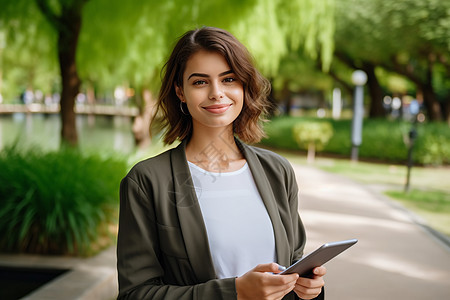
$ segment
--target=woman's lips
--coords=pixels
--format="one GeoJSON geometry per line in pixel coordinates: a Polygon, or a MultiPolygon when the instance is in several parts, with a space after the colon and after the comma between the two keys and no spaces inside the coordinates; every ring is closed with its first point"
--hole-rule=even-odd
{"type": "Polygon", "coordinates": [[[202,107],[206,110],[211,113],[218,114],[224,113],[224,112],[228,110],[228,108],[232,105],[230,104],[222,104],[220,105],[213,105],[205,107],[202,107]]]}

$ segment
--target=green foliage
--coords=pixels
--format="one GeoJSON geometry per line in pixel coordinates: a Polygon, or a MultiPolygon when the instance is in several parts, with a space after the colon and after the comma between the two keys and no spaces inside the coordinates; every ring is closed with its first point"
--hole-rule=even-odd
{"type": "MultiPolygon", "coordinates": [[[[295,125],[300,123],[317,122],[318,118],[308,117],[278,117],[273,119],[265,125],[265,130],[269,138],[264,139],[261,144],[282,149],[298,150],[298,145],[292,134],[292,129],[295,125]]],[[[351,148],[350,137],[350,130],[351,122],[348,120],[343,120],[339,121],[328,119],[321,120],[331,123],[333,130],[333,134],[328,143],[324,148],[323,151],[327,153],[331,153],[343,155],[348,155],[351,148]]],[[[302,148],[305,150],[308,148],[302,148]]]]}
{"type": "Polygon", "coordinates": [[[434,124],[429,124],[425,127],[420,126],[418,129],[418,136],[417,141],[415,145],[414,154],[417,160],[421,163],[429,165],[435,165],[450,164],[450,131],[448,127],[445,123],[432,123],[434,124]]]}
{"type": "MultiPolygon", "coordinates": [[[[82,24],[77,51],[77,66],[81,79],[91,81],[99,91],[109,90],[126,82],[137,88],[147,87],[155,92],[158,88],[160,70],[176,39],[187,30],[206,25],[224,28],[236,35],[252,52],[259,66],[266,75],[275,75],[281,59],[287,52],[302,49],[311,57],[317,58],[317,49],[321,53],[320,58],[325,66],[330,64],[333,49],[334,17],[334,0],[220,0],[207,2],[174,0],[167,1],[113,0],[89,0],[84,6],[82,12],[82,24]]],[[[6,31],[6,48],[0,55],[3,59],[5,79],[2,90],[8,89],[7,97],[18,93],[23,87],[17,85],[21,82],[33,88],[50,89],[58,81],[56,33],[52,25],[56,23],[46,19],[34,1],[26,0],[0,0],[0,35],[6,31]],[[39,87],[35,81],[43,77],[38,75],[45,74],[46,85],[39,87]],[[25,80],[30,73],[36,75],[34,80],[25,80]],[[17,58],[19,53],[25,57],[33,58],[24,60],[17,58]],[[11,72],[19,72],[12,79],[11,72]]],[[[76,2],[72,1],[40,0],[58,17],[65,6],[76,2]]]]}
{"type": "Polygon", "coordinates": [[[57,62],[56,41],[56,34],[45,19],[43,15],[40,14],[34,1],[0,1],[0,92],[6,102],[12,102],[12,99],[18,98],[19,94],[27,88],[38,89],[45,93],[50,93],[54,92],[54,87],[58,82],[59,71],[57,62]],[[20,15],[16,14],[20,11],[20,15]]]}
{"type": "Polygon", "coordinates": [[[407,155],[407,147],[405,143],[411,124],[407,122],[391,121],[380,119],[365,119],[363,126],[363,140],[359,150],[359,154],[361,157],[372,158],[386,161],[401,162],[406,161],[407,155]]]}
{"type": "Polygon", "coordinates": [[[93,244],[97,243],[106,234],[108,223],[114,221],[117,216],[119,182],[127,170],[126,162],[113,158],[104,158],[94,155],[84,156],[76,150],[70,149],[63,149],[58,152],[43,153],[32,149],[20,151],[15,147],[10,147],[0,152],[0,236],[0,250],[7,251],[50,254],[50,253],[83,255],[91,254],[93,244]]]}
{"type": "Polygon", "coordinates": [[[301,122],[293,126],[293,136],[298,145],[303,149],[308,148],[313,143],[315,150],[322,150],[329,141],[333,134],[333,130],[332,125],[328,122],[301,122]]]}
{"type": "Polygon", "coordinates": [[[240,19],[232,18],[232,22],[226,27],[240,39],[250,50],[256,59],[258,65],[266,76],[277,76],[281,59],[290,52],[295,52],[302,49],[307,56],[316,59],[319,52],[323,68],[327,69],[332,60],[334,27],[334,16],[335,0],[257,0],[252,9],[247,10],[246,14],[240,19]]]}
{"type": "MultiPolygon", "coordinates": [[[[413,84],[413,90],[420,89],[420,85],[431,85],[439,100],[444,101],[450,96],[448,86],[450,86],[450,69],[448,63],[450,56],[450,1],[428,0],[400,0],[396,1],[374,0],[341,0],[336,7],[336,21],[335,46],[338,59],[345,61],[353,68],[362,68],[370,64],[398,74],[392,77],[390,74],[377,72],[378,79],[384,86],[392,92],[406,93],[405,88],[413,84]],[[398,76],[406,77],[411,82],[406,82],[398,76]]],[[[339,77],[349,83],[351,79],[337,70],[333,61],[332,69],[339,77]]]]}
{"type": "Polygon", "coordinates": [[[450,37],[448,33],[450,29],[450,5],[448,1],[425,0],[402,0],[396,1],[374,0],[341,0],[336,7],[336,42],[338,47],[345,47],[346,51],[354,56],[372,61],[389,60],[391,55],[402,55],[405,60],[422,55],[434,50],[444,53],[450,51],[450,37]]]}
{"type": "Polygon", "coordinates": [[[279,91],[283,89],[285,84],[289,91],[289,95],[279,95],[277,100],[284,100],[285,97],[302,90],[319,90],[321,91],[332,90],[334,84],[332,78],[318,69],[317,67],[317,62],[308,57],[302,53],[298,52],[296,53],[292,52],[285,56],[280,62],[277,74],[272,81],[272,87],[275,91],[279,91]],[[306,77],[305,74],[309,74],[306,77]]]}
{"type": "MultiPolygon", "coordinates": [[[[365,119],[363,124],[362,143],[359,149],[359,157],[363,159],[372,159],[400,163],[406,162],[408,153],[407,142],[407,137],[412,125],[408,122],[392,121],[380,119],[365,119]]],[[[426,123],[418,125],[418,136],[415,142],[413,154],[413,159],[415,163],[441,165],[450,163],[450,132],[446,123],[426,123]]],[[[272,147],[294,150],[298,149],[298,145],[292,134],[292,129],[296,124],[301,123],[316,122],[317,118],[307,117],[279,117],[274,119],[264,127],[269,137],[263,140],[262,144],[272,147]]],[[[331,123],[334,132],[330,140],[323,150],[324,153],[349,157],[351,152],[351,141],[350,137],[351,125],[351,120],[341,120],[323,119],[331,123]]]]}

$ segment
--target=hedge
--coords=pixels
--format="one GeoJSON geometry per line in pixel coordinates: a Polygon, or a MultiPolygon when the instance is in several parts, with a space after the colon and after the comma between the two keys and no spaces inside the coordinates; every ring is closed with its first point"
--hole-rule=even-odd
{"type": "MultiPolygon", "coordinates": [[[[408,150],[407,141],[412,124],[404,121],[396,121],[381,119],[365,119],[363,123],[362,143],[359,149],[359,158],[364,159],[377,160],[386,162],[399,163],[403,163],[407,160],[408,150]]],[[[322,154],[338,155],[344,157],[350,157],[351,149],[351,120],[336,120],[328,118],[321,119],[310,117],[277,117],[266,123],[265,128],[268,138],[263,139],[260,144],[275,148],[291,150],[308,150],[304,147],[299,147],[298,143],[294,140],[292,132],[294,126],[300,122],[328,122],[332,124],[334,133],[327,145],[323,149],[322,154]]],[[[413,159],[415,163],[429,165],[445,165],[450,163],[450,133],[449,126],[445,123],[419,123],[417,126],[417,136],[413,150],[413,159]]]]}

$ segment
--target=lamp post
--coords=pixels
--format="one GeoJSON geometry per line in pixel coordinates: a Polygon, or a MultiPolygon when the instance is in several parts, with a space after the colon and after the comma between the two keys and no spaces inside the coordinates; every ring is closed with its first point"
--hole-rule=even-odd
{"type": "Polygon", "coordinates": [[[355,86],[354,98],[352,123],[351,136],[352,147],[351,156],[351,160],[356,161],[358,160],[358,148],[362,142],[362,129],[364,113],[363,99],[364,97],[364,91],[363,87],[367,81],[367,76],[365,72],[361,70],[357,70],[352,73],[352,81],[355,86]]]}
{"type": "Polygon", "coordinates": [[[412,124],[412,126],[409,132],[408,139],[408,148],[407,171],[407,176],[404,190],[406,191],[404,192],[409,192],[410,186],[410,181],[411,171],[413,164],[413,149],[415,141],[417,137],[417,120],[418,122],[417,115],[418,115],[420,111],[420,107],[418,101],[414,99],[410,104],[409,108],[411,116],[412,124]]]}
{"type": "Polygon", "coordinates": [[[333,119],[339,119],[340,117],[342,108],[341,91],[339,88],[335,88],[333,89],[332,104],[332,115],[333,119]]]}

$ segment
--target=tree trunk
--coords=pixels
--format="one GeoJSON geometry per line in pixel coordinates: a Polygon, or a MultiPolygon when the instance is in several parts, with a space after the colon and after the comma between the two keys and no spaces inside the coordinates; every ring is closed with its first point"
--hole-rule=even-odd
{"type": "Polygon", "coordinates": [[[444,113],[444,122],[445,120],[450,127],[450,96],[449,96],[444,103],[444,109],[443,107],[444,113]]]}
{"type": "Polygon", "coordinates": [[[151,143],[150,132],[149,133],[152,117],[154,112],[155,104],[152,95],[150,91],[146,89],[142,89],[141,94],[136,94],[139,110],[139,115],[135,117],[132,127],[132,131],[134,136],[135,145],[139,148],[145,148],[151,143]]]}
{"type": "Polygon", "coordinates": [[[74,110],[75,99],[78,93],[81,82],[76,69],[76,53],[82,18],[82,8],[87,0],[67,1],[61,1],[60,6],[60,10],[56,12],[53,5],[47,0],[36,0],[36,3],[42,13],[55,30],[58,36],[57,47],[62,86],[60,103],[61,109],[61,119],[62,123],[61,134],[61,144],[64,144],[75,147],[78,143],[78,139],[76,127],[76,118],[74,110]]]}
{"type": "Polygon", "coordinates": [[[385,117],[385,111],[382,104],[383,92],[375,73],[375,67],[373,64],[365,62],[363,65],[363,69],[366,73],[368,78],[367,87],[368,85],[368,91],[371,99],[370,104],[369,113],[369,117],[372,118],[385,117]]]}
{"type": "MultiPolygon", "coordinates": [[[[362,61],[361,65],[357,65],[353,59],[345,53],[336,51],[335,56],[341,61],[350,67],[354,69],[362,69],[367,75],[367,82],[368,90],[370,97],[369,118],[383,117],[385,116],[385,112],[382,104],[383,92],[375,73],[375,66],[372,62],[368,61],[362,61]]],[[[349,85],[345,83],[344,85],[351,94],[353,93],[354,87],[349,85]]],[[[331,74],[333,78],[337,78],[336,74],[331,74]]]]}
{"type": "Polygon", "coordinates": [[[285,105],[285,109],[284,114],[288,116],[292,115],[291,114],[292,101],[291,94],[291,93],[289,89],[289,81],[287,80],[285,80],[283,84],[283,87],[281,91],[281,99],[284,103],[285,105]]]}
{"type": "Polygon", "coordinates": [[[314,142],[310,142],[308,146],[307,157],[307,163],[311,164],[315,162],[315,144],[314,142]]]}
{"type": "Polygon", "coordinates": [[[425,81],[420,84],[420,88],[422,91],[424,100],[424,104],[429,117],[430,121],[438,121],[442,120],[441,108],[437,99],[432,83],[432,70],[433,62],[429,60],[428,63],[428,67],[426,71],[426,77],[425,81]]]}
{"type": "Polygon", "coordinates": [[[423,92],[424,100],[424,104],[429,117],[430,121],[441,121],[442,119],[441,108],[436,98],[436,95],[431,85],[426,84],[421,86],[421,88],[423,92]]]}
{"type": "Polygon", "coordinates": [[[75,100],[76,97],[79,92],[81,81],[78,75],[76,65],[76,52],[81,25],[81,10],[73,9],[64,11],[61,20],[63,22],[63,26],[59,28],[58,37],[58,53],[60,68],[62,84],[61,99],[60,103],[61,107],[61,121],[62,125],[61,132],[61,143],[76,147],[78,143],[78,138],[76,126],[76,115],[74,110],[75,100]]]}
{"type": "Polygon", "coordinates": [[[86,88],[86,94],[87,104],[90,106],[94,106],[96,103],[96,95],[94,86],[92,82],[89,82],[86,88]]]}
{"type": "Polygon", "coordinates": [[[427,112],[430,121],[437,121],[442,120],[441,108],[437,99],[432,83],[432,71],[433,67],[434,59],[433,55],[429,54],[427,60],[427,65],[425,71],[425,78],[419,75],[423,74],[423,70],[420,74],[418,71],[414,72],[415,68],[410,65],[403,65],[397,62],[395,58],[392,58],[390,64],[382,64],[382,67],[386,69],[386,70],[390,70],[406,77],[416,84],[416,89],[418,93],[423,95],[423,103],[427,112]]]}

